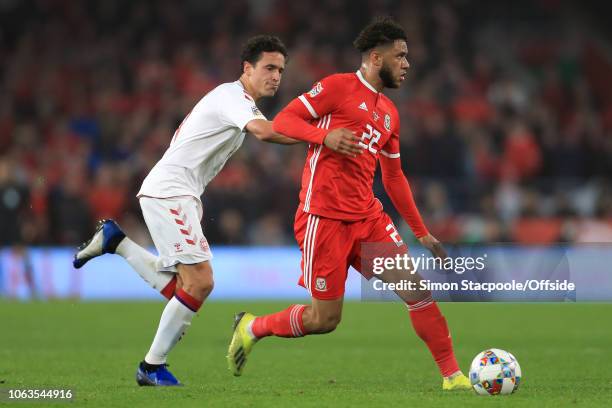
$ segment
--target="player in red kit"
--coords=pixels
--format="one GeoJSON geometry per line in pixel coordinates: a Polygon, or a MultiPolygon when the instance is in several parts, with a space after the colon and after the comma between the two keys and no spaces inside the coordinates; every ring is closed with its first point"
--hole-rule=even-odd
{"type": "MultiPolygon", "coordinates": [[[[406,36],[403,28],[388,17],[369,24],[353,43],[362,54],[362,64],[357,72],[331,75],[318,82],[311,90],[295,99],[278,114],[273,122],[275,131],[310,143],[303,174],[300,201],[295,220],[295,235],[302,252],[302,275],[299,282],[312,296],[312,305],[293,305],[281,312],[259,317],[243,312],[236,316],[234,333],[228,355],[228,362],[235,375],[241,375],[247,356],[255,342],[267,336],[294,337],[332,332],[340,322],[348,267],[352,266],[369,280],[373,275],[367,264],[372,255],[363,253],[362,243],[380,243],[379,257],[407,253],[407,249],[390,218],[373,192],[373,183],[377,162],[381,165],[383,185],[394,205],[421,243],[439,257],[447,257],[442,246],[427,230],[416,207],[408,182],[401,168],[399,141],[399,116],[394,103],[381,92],[384,88],[398,88],[405,77],[408,69],[406,36]]],[[[417,335],[426,343],[443,377],[443,389],[471,389],[470,383],[458,367],[446,321],[428,290],[396,290],[397,295],[408,305],[410,318],[417,335]]],[[[376,276],[384,282],[419,281],[420,275],[410,270],[393,269],[376,276]]]]}

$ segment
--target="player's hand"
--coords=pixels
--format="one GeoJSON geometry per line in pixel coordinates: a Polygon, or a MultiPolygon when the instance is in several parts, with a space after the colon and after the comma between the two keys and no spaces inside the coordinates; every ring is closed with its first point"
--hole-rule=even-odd
{"type": "Polygon", "coordinates": [[[420,243],[432,253],[435,257],[445,260],[448,256],[444,248],[440,242],[434,237],[430,233],[418,239],[420,243]]]}
{"type": "Polygon", "coordinates": [[[336,152],[353,157],[363,153],[363,148],[358,145],[360,139],[351,131],[345,128],[339,128],[331,131],[327,134],[324,140],[325,146],[336,152]]]}

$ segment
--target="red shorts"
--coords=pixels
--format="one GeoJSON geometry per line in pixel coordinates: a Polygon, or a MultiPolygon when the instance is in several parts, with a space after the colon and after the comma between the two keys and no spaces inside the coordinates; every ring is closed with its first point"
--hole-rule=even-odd
{"type": "MultiPolygon", "coordinates": [[[[314,299],[331,300],[343,297],[348,270],[351,265],[368,280],[373,276],[370,269],[362,271],[362,244],[367,243],[384,244],[384,253],[377,256],[393,256],[397,254],[403,255],[407,253],[407,247],[401,239],[390,217],[382,211],[377,215],[363,220],[352,222],[326,218],[307,213],[300,208],[296,214],[294,228],[295,236],[302,252],[302,274],[298,283],[306,288],[314,299]]],[[[371,253],[366,256],[371,259],[371,253]]]]}

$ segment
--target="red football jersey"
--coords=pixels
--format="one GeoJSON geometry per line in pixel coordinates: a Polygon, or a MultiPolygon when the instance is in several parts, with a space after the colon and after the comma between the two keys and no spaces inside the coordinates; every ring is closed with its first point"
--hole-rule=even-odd
{"type": "Polygon", "coordinates": [[[298,98],[312,115],[312,123],[321,129],[347,128],[361,138],[360,144],[364,149],[364,153],[354,158],[337,153],[320,144],[310,144],[307,159],[303,172],[300,196],[300,207],[306,212],[324,217],[352,221],[366,218],[382,211],[382,205],[373,192],[373,182],[379,154],[399,160],[399,116],[394,103],[365,80],[360,71],[354,73],[334,74],[317,83],[312,89],[298,98]]]}

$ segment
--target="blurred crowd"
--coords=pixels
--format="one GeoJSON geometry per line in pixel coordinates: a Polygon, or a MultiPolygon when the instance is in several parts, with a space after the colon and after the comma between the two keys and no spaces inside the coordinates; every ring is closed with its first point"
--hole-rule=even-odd
{"type": "MultiPolygon", "coordinates": [[[[401,89],[386,93],[398,104],[402,122],[402,163],[427,224],[436,237],[447,242],[612,242],[612,55],[604,38],[582,28],[580,20],[563,1],[503,2],[456,1],[443,2],[336,0],[300,2],[270,0],[216,1],[142,1],[0,0],[0,245],[74,245],[89,237],[98,218],[115,218],[138,243],[150,243],[135,196],[146,173],[162,155],[182,118],[205,93],[220,83],[236,80],[240,73],[239,53],[242,43],[252,34],[277,33],[289,47],[290,60],[277,97],[261,102],[262,111],[271,119],[285,104],[325,75],[356,70],[361,57],[351,48],[354,37],[375,15],[392,14],[408,31],[411,70],[401,89]]],[[[249,138],[204,193],[204,231],[211,243],[242,245],[293,245],[292,228],[306,148],[302,145],[287,147],[265,144],[249,138]]],[[[374,189],[390,213],[397,216],[378,181],[374,189]]],[[[412,237],[406,225],[396,218],[406,240],[412,237]]]]}

